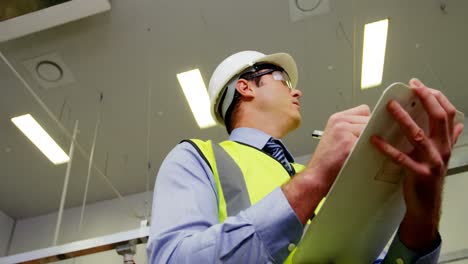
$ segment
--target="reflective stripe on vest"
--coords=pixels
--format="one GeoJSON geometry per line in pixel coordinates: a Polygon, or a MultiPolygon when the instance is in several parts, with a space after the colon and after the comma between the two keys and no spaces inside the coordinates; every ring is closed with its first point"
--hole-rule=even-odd
{"type": "Polygon", "coordinates": [[[227,215],[232,216],[236,215],[242,210],[251,206],[251,204],[243,174],[242,173],[239,167],[228,153],[221,147],[217,144],[212,144],[215,159],[221,187],[223,191],[226,204],[227,215]]]}

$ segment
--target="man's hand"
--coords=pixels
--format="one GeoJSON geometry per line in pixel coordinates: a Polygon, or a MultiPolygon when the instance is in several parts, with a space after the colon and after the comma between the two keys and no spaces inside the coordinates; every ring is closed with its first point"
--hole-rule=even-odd
{"type": "Polygon", "coordinates": [[[320,173],[318,176],[321,182],[326,185],[324,196],[326,194],[337,176],[352,148],[358,138],[369,120],[370,112],[368,105],[360,105],[360,106],[336,113],[331,116],[328,121],[321,139],[312,158],[308,164],[307,169],[320,173]]]}
{"type": "Polygon", "coordinates": [[[441,92],[427,87],[417,79],[411,79],[410,85],[416,95],[420,100],[429,118],[429,132],[425,133],[396,101],[390,101],[386,108],[399,124],[402,131],[415,148],[411,153],[403,153],[377,136],[372,136],[371,141],[381,152],[389,157],[396,163],[404,167],[406,174],[403,185],[403,189],[406,206],[406,212],[400,227],[400,238],[407,247],[418,252],[423,252],[430,250],[437,237],[437,230],[440,217],[443,184],[453,147],[463,129],[463,124],[454,124],[456,109],[441,92]]]}
{"type": "Polygon", "coordinates": [[[357,107],[333,114],[328,121],[321,139],[312,158],[304,170],[300,173],[296,175],[286,184],[281,187],[283,191],[296,214],[304,225],[312,215],[316,207],[329,190],[350,152],[354,144],[363,130],[369,119],[370,111],[368,105],[362,105],[357,107]]]}

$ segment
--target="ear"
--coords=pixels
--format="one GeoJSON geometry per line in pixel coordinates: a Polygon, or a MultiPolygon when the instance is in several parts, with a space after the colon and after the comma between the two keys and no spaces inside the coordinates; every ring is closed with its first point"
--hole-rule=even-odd
{"type": "Polygon", "coordinates": [[[255,97],[255,90],[253,89],[253,85],[246,80],[244,79],[239,79],[236,84],[236,89],[242,96],[243,97],[251,98],[255,97]]]}

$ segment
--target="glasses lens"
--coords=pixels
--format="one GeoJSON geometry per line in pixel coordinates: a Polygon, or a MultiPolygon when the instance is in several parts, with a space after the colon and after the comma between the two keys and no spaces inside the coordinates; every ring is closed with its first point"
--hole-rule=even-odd
{"type": "Polygon", "coordinates": [[[287,86],[291,89],[293,89],[292,83],[290,79],[288,74],[287,73],[283,71],[282,74],[285,80],[287,86]]]}
{"type": "Polygon", "coordinates": [[[275,80],[282,81],[291,89],[293,88],[289,77],[286,72],[282,71],[276,71],[272,72],[272,75],[275,80]]]}

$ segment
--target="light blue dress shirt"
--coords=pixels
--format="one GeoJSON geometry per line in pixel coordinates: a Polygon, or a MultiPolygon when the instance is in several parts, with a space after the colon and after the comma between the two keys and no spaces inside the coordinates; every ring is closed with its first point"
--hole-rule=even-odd
{"type": "MultiPolygon", "coordinates": [[[[298,244],[303,232],[303,226],[290,206],[280,187],[277,188],[260,201],[235,216],[228,217],[223,223],[219,223],[218,214],[218,195],[214,178],[210,168],[196,150],[190,143],[184,142],[175,147],[168,155],[161,165],[155,184],[150,233],[147,249],[150,264],[171,263],[281,263],[288,257],[291,248],[290,244],[298,244]]],[[[440,242],[435,250],[423,256],[418,255],[404,246],[396,236],[384,261],[379,260],[374,263],[412,263],[423,264],[436,263],[440,249],[440,242]],[[394,262],[399,258],[404,262],[394,262]]],[[[271,136],[253,128],[240,128],[233,130],[228,140],[238,141],[262,149],[271,136]]],[[[285,149],[286,155],[292,160],[291,154],[285,149]]]]}

